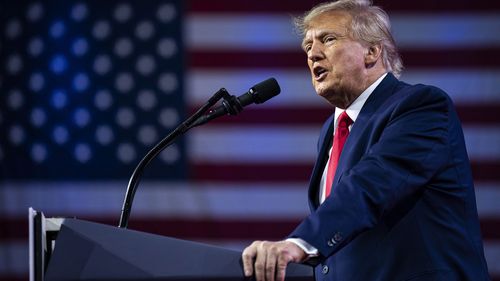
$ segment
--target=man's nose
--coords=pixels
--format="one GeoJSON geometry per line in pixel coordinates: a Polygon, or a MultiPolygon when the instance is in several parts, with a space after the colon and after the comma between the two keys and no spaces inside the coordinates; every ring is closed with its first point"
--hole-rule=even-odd
{"type": "Polygon", "coordinates": [[[307,53],[308,59],[314,62],[317,61],[318,61],[324,58],[323,45],[317,42],[313,42],[310,49],[307,53]]]}

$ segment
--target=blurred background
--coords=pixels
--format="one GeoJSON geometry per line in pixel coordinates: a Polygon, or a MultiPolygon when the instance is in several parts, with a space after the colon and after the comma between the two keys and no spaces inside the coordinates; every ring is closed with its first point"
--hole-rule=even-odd
{"type": "MultiPolygon", "coordinates": [[[[265,104],[249,106],[238,117],[224,117],[191,131],[159,156],[146,171],[135,198],[129,228],[240,249],[255,239],[283,239],[308,212],[306,197],[308,178],[314,162],[319,128],[332,110],[313,90],[298,36],[294,34],[290,16],[300,14],[321,1],[207,1],[131,0],[109,1],[87,0],[68,1],[2,0],[0,4],[0,281],[28,280],[28,206],[43,211],[47,217],[66,216],[117,225],[129,176],[143,155],[222,86],[238,97],[259,81],[275,76],[283,92],[265,104]]],[[[405,82],[433,84],[444,89],[454,101],[462,121],[475,180],[477,200],[487,259],[493,280],[500,280],[500,54],[500,1],[426,0],[417,1],[373,0],[388,11],[406,69],[402,77],[405,82]]]]}

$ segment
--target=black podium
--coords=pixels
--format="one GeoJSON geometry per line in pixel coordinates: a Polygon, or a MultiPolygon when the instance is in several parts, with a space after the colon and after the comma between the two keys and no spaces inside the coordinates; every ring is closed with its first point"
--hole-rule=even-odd
{"type": "MultiPolygon", "coordinates": [[[[57,236],[54,249],[47,267],[44,278],[48,281],[97,280],[207,280],[248,280],[244,276],[241,261],[241,256],[240,252],[200,243],[177,239],[75,219],[65,219],[57,236]]],[[[298,264],[289,264],[286,280],[313,280],[311,267],[298,264]]]]}

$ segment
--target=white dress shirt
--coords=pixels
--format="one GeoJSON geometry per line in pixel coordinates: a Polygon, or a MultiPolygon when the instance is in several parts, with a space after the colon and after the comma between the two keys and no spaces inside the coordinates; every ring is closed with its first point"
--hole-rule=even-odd
{"type": "MultiPolygon", "coordinates": [[[[355,101],[345,110],[347,114],[353,122],[352,121],[353,125],[366,101],[380,83],[386,77],[387,72],[380,77],[364,91],[361,95],[357,97],[355,101]]],[[[302,239],[298,238],[289,238],[286,240],[292,242],[298,246],[307,253],[309,257],[313,257],[318,255],[318,250],[314,247],[302,239]]],[[[319,194],[319,200],[320,204],[325,201],[326,177],[328,171],[328,167],[330,160],[329,158],[324,169],[320,183],[319,194]]],[[[334,133],[338,125],[338,118],[344,110],[339,108],[335,108],[334,125],[334,133]]],[[[331,155],[331,147],[327,155],[331,155]]],[[[350,131],[352,126],[352,125],[348,127],[350,131]]]]}

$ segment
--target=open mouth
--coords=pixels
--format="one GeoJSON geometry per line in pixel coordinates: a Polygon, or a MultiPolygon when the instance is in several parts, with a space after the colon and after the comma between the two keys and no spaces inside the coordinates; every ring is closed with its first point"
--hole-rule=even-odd
{"type": "Polygon", "coordinates": [[[318,81],[323,79],[327,74],[327,70],[324,68],[320,66],[318,66],[313,69],[314,78],[318,81]]]}

